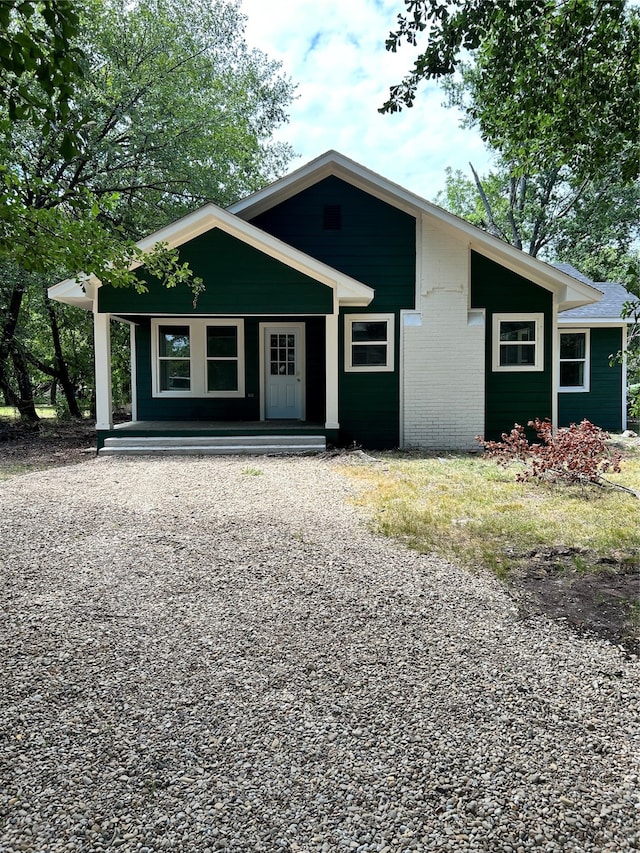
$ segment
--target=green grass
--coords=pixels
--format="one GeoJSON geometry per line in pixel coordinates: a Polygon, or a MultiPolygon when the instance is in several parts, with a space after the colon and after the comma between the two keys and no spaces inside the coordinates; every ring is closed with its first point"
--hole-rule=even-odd
{"type": "MultiPolygon", "coordinates": [[[[43,405],[41,406],[36,406],[36,411],[39,417],[43,419],[56,419],[56,407],[49,405],[43,405]]],[[[0,419],[19,420],[19,414],[16,408],[9,406],[0,406],[0,419]]]]}
{"type": "MultiPolygon", "coordinates": [[[[436,553],[472,567],[482,565],[505,578],[527,554],[540,547],[585,549],[592,558],[612,557],[621,562],[637,560],[640,553],[640,500],[623,492],[598,487],[516,482],[516,468],[505,469],[486,459],[461,455],[401,459],[382,455],[383,465],[344,469],[365,486],[359,501],[372,510],[377,528],[386,535],[398,537],[419,551],[436,553]]],[[[623,461],[621,473],[610,477],[613,481],[640,490],[640,452],[629,453],[623,461]]],[[[575,568],[584,572],[591,560],[582,560],[575,568]]]]}

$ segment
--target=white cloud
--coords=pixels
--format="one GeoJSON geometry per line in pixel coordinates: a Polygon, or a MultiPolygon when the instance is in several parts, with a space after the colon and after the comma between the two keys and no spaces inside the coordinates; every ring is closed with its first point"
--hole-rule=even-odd
{"type": "Polygon", "coordinates": [[[330,149],[334,149],[415,192],[431,199],[444,187],[446,166],[469,172],[469,160],[481,171],[487,167],[488,155],[477,133],[459,128],[459,113],[442,106],[443,94],[435,84],[424,87],[413,108],[394,115],[380,115],[377,110],[387,97],[389,86],[400,81],[412,64],[413,54],[409,46],[393,55],[385,50],[384,41],[402,8],[398,0],[242,0],[242,10],[248,17],[246,33],[248,43],[282,63],[283,70],[298,86],[298,97],[290,111],[290,122],[277,136],[290,143],[300,158],[291,165],[298,166],[330,149]]]}

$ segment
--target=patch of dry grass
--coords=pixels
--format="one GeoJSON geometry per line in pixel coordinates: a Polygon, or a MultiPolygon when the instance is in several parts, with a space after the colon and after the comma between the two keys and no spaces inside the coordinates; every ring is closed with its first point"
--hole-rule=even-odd
{"type": "MultiPolygon", "coordinates": [[[[640,500],[628,494],[608,488],[515,482],[516,470],[501,468],[493,462],[476,456],[464,455],[398,457],[388,454],[379,456],[384,464],[348,468],[348,473],[364,485],[359,501],[370,508],[377,526],[383,534],[398,537],[417,550],[436,553],[469,566],[484,565],[504,577],[528,554],[540,547],[562,547],[585,549],[596,558],[613,557],[618,562],[638,561],[640,552],[640,500]]],[[[629,449],[625,453],[620,474],[612,475],[611,479],[636,490],[640,489],[640,451],[629,449]]]]}

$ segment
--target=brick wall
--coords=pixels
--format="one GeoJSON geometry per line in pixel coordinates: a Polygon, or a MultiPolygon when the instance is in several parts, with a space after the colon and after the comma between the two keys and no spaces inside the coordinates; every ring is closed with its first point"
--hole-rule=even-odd
{"type": "Polygon", "coordinates": [[[419,278],[417,316],[404,316],[402,329],[403,385],[403,444],[405,448],[417,447],[427,449],[472,449],[478,447],[474,437],[484,432],[484,348],[485,334],[484,319],[481,312],[469,312],[470,252],[465,242],[423,216],[421,248],[418,265],[419,278]]]}

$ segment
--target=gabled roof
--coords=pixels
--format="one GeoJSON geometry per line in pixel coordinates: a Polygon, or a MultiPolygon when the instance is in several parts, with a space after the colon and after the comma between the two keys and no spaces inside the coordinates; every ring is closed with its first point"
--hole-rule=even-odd
{"type": "Polygon", "coordinates": [[[495,261],[556,294],[559,309],[563,310],[596,302],[601,298],[600,292],[590,283],[582,282],[544,262],[534,258],[447,211],[335,151],[331,150],[261,190],[241,200],[228,208],[231,213],[248,220],[295,195],[329,176],[334,176],[414,216],[428,215],[443,228],[455,231],[467,244],[469,248],[495,261]]]}
{"type": "MultiPolygon", "coordinates": [[[[139,241],[136,245],[144,252],[150,251],[157,243],[162,242],[170,248],[175,248],[207,232],[217,228],[290,267],[333,289],[340,304],[346,306],[367,306],[374,297],[373,289],[277,239],[251,224],[213,204],[208,204],[139,241]]],[[[81,275],[64,281],[48,289],[50,298],[87,309],[92,311],[96,288],[100,286],[99,280],[94,276],[81,275]]],[[[131,269],[142,265],[136,262],[131,269]]]]}

